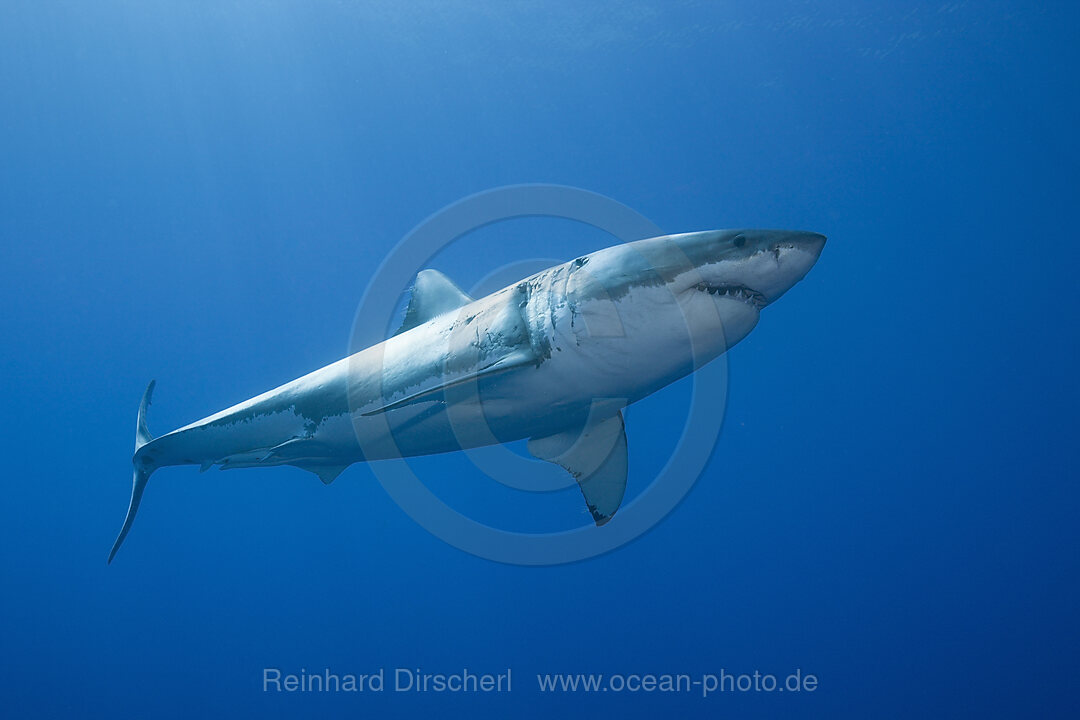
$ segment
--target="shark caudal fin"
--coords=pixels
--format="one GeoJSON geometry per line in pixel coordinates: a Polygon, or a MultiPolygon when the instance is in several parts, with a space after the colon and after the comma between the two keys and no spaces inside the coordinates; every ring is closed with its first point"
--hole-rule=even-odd
{"type": "Polygon", "coordinates": [[[136,432],[133,481],[130,502],[124,522],[111,550],[107,563],[111,562],[130,530],[141,500],[148,479],[155,468],[147,463],[140,461],[138,451],[153,439],[149,432],[146,421],[147,410],[151,402],[155,381],[151,381],[146,390],[139,407],[136,432]]]}

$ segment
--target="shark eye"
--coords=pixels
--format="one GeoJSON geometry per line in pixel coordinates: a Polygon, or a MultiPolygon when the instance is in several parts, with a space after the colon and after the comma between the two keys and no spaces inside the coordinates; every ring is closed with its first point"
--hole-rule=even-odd
{"type": "Polygon", "coordinates": [[[744,246],[746,242],[745,236],[741,234],[737,234],[732,240],[733,244],[736,248],[740,248],[744,246]]]}

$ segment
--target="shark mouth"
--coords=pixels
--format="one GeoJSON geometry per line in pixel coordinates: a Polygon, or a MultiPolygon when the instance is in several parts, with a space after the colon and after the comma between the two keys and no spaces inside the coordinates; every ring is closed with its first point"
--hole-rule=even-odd
{"type": "Polygon", "coordinates": [[[696,290],[705,292],[716,297],[726,297],[738,300],[755,307],[759,309],[765,306],[767,302],[764,295],[745,286],[736,284],[731,284],[727,283],[718,285],[709,285],[705,283],[701,283],[696,286],[696,290]]]}

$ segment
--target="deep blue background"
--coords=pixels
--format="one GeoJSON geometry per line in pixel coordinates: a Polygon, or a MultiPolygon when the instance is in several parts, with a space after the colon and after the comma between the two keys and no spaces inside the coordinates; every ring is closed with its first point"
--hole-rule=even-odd
{"type": "MultiPolygon", "coordinates": [[[[736,717],[1074,716],[1078,687],[1077,379],[1078,19],[1068,3],[1036,10],[1031,2],[697,4],[208,2],[7,2],[0,5],[0,360],[4,465],[0,528],[0,705],[13,716],[475,716],[623,716],[690,711],[736,717]],[[361,465],[329,487],[290,467],[223,474],[173,468],[154,475],[134,531],[112,567],[103,562],[127,504],[135,410],[146,380],[160,380],[150,428],[163,433],[343,356],[357,301],[382,256],[412,227],[445,204],[493,186],[545,181],[588,188],[630,205],[670,232],[745,226],[808,228],[831,236],[820,263],[731,355],[726,427],[708,469],[685,502],[653,531],[618,552],[569,566],[535,569],[495,565],[448,547],[408,520],[361,465]],[[439,671],[515,669],[515,693],[499,696],[264,696],[259,683],[263,666],[360,672],[399,665],[439,671]],[[535,672],[719,672],[815,672],[821,687],[814,695],[541,695],[534,691],[535,672]]],[[[609,240],[539,222],[477,233],[475,254],[451,254],[439,268],[467,285],[516,256],[574,257],[609,240]],[[482,240],[506,246],[490,258],[482,240]]],[[[629,420],[633,487],[669,451],[662,410],[680,399],[678,387],[629,420]]],[[[440,482],[474,482],[467,465],[448,455],[440,482]]]]}

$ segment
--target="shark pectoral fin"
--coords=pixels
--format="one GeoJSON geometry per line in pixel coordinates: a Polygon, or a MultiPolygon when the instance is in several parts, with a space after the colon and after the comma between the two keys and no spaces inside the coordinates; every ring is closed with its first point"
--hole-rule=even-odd
{"type": "Polygon", "coordinates": [[[623,418],[620,412],[599,422],[591,422],[580,432],[574,430],[546,437],[530,439],[527,448],[535,457],[563,466],[577,481],[589,510],[597,526],[605,525],[620,507],[625,492],[628,466],[628,453],[623,418]]]}
{"type": "Polygon", "coordinates": [[[473,302],[473,298],[456,286],[451,280],[441,273],[432,269],[426,269],[418,273],[412,289],[404,321],[394,335],[400,334],[444,313],[452,311],[473,302]]]}
{"type": "Polygon", "coordinates": [[[537,363],[537,357],[531,348],[523,348],[510,353],[491,364],[477,371],[461,377],[457,377],[424,390],[412,394],[401,399],[362,413],[363,417],[374,415],[417,403],[441,400],[438,395],[449,389],[493,375],[527,365],[537,363]]]}
{"type": "Polygon", "coordinates": [[[332,465],[320,464],[313,462],[298,460],[289,464],[317,475],[322,482],[327,485],[331,484],[341,473],[349,465],[332,465]]]}

